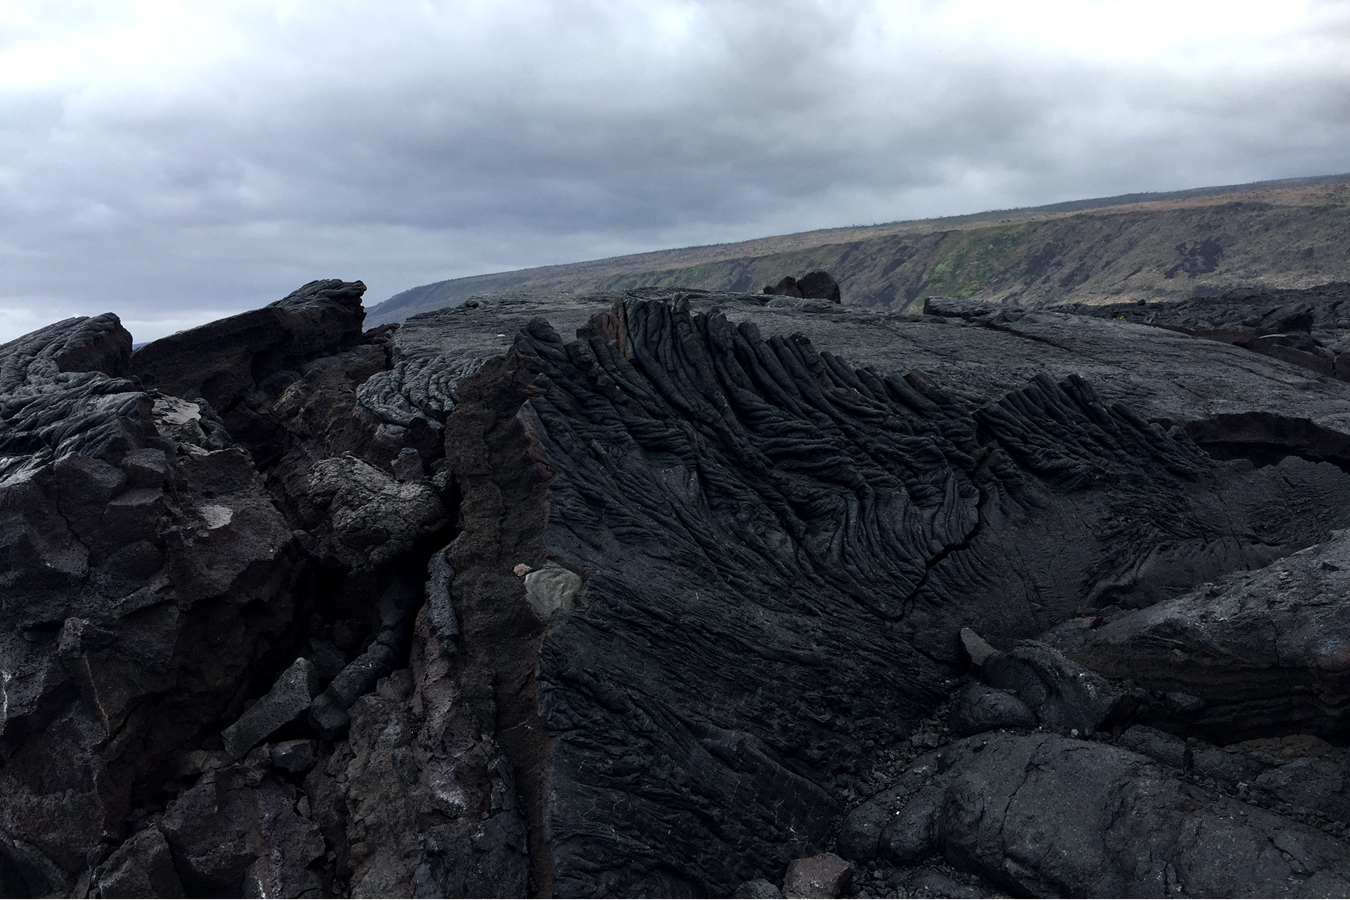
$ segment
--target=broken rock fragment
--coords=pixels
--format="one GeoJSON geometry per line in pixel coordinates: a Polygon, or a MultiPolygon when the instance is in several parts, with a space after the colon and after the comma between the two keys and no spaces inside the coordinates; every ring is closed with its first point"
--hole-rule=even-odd
{"type": "Polygon", "coordinates": [[[255,745],[265,740],[282,727],[295,721],[306,713],[319,688],[318,674],[313,664],[301,656],[280,677],[268,693],[247,710],[241,718],[222,732],[227,757],[231,761],[237,760],[255,745]]]}

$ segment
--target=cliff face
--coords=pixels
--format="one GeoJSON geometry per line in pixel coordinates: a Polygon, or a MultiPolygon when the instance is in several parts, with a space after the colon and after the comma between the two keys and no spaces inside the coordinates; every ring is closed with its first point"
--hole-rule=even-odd
{"type": "Polygon", "coordinates": [[[1208,193],[1202,190],[1169,197],[1120,199],[1137,201],[1094,205],[1094,201],[949,219],[846,228],[462,278],[416,287],[395,296],[372,309],[372,322],[401,322],[409,316],[459,303],[472,296],[515,291],[621,292],[646,286],[753,292],[814,269],[827,269],[839,283],[844,303],[917,311],[928,296],[953,297],[1039,308],[1057,304],[1173,301],[1250,290],[1302,289],[1325,284],[1350,282],[1350,265],[1342,249],[1350,232],[1350,184],[1341,176],[1324,183],[1208,193]]]}
{"type": "Polygon", "coordinates": [[[68,321],[0,347],[0,524],[4,697],[0,874],[6,894],[537,895],[723,895],[782,883],[791,862],[830,850],[852,860],[855,892],[976,889],[1055,894],[1309,892],[1350,888],[1350,810],[1342,795],[1348,683],[1339,562],[1350,515],[1350,384],[1239,347],[1112,319],[934,305],[935,316],[901,316],[790,298],[645,290],[620,297],[503,297],[415,318],[398,330],[359,331],[360,283],[316,282],[266,310],[131,351],[114,316],[68,321]],[[1228,844],[1284,850],[1226,857],[1211,849],[1221,832],[1228,844]]]}

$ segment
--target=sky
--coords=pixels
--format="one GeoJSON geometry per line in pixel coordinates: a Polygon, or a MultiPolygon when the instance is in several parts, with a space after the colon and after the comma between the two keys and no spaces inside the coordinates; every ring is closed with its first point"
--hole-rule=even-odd
{"type": "Polygon", "coordinates": [[[315,278],[363,279],[368,307],[412,286],[462,276],[838,226],[878,223],[1114,195],[1350,171],[1350,1],[1130,0],[827,0],[487,0],[242,0],[231,2],[0,0],[0,343],[64,317],[116,311],[139,342],[270,302],[315,278]]]}

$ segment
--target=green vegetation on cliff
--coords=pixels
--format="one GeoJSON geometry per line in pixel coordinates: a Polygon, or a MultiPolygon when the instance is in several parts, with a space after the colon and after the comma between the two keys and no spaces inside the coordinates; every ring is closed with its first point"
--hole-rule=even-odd
{"type": "Polygon", "coordinates": [[[470,296],[510,290],[613,292],[648,286],[755,292],[787,275],[799,276],[812,269],[825,268],[840,284],[845,302],[901,309],[919,305],[928,296],[954,296],[1038,307],[1065,302],[1101,303],[1213,295],[1240,288],[1301,288],[1350,280],[1350,174],[1234,188],[1203,189],[1168,195],[1142,195],[948,219],[819,231],[716,246],[689,248],[450,280],[407,290],[371,310],[369,324],[403,320],[410,315],[462,302],[470,296]]]}

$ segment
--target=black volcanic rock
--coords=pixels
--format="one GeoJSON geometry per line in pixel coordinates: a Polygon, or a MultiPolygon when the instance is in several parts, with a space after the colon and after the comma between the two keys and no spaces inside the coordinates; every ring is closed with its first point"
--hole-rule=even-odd
{"type": "MultiPolygon", "coordinates": [[[[1009,692],[1019,698],[1033,714],[1036,722],[1044,729],[1072,735],[1089,734],[1105,726],[1113,719],[1123,718],[1122,708],[1126,693],[1097,673],[1077,665],[1052,648],[1036,642],[1026,641],[1019,644],[1006,653],[997,654],[985,663],[980,677],[993,688],[1009,692]]],[[[1003,722],[994,727],[1005,727],[1003,722]]]]}
{"type": "Polygon", "coordinates": [[[906,775],[911,792],[885,795],[856,810],[845,825],[855,853],[910,864],[939,855],[1017,895],[1095,897],[1142,896],[1338,896],[1350,889],[1350,845],[1310,825],[1200,787],[1143,756],[1108,745],[1043,734],[996,734],[965,739],[917,761],[906,775]]]}
{"type": "Polygon", "coordinates": [[[6,380],[3,438],[6,464],[0,484],[0,655],[4,660],[4,704],[0,727],[0,828],[15,851],[5,856],[6,884],[20,892],[65,893],[109,839],[120,840],[127,815],[151,779],[195,733],[225,713],[272,641],[278,640],[293,617],[299,557],[290,529],[267,496],[245,454],[237,449],[209,450],[180,443],[158,431],[152,398],[107,371],[69,369],[78,363],[123,372],[131,340],[111,316],[62,323],[0,348],[0,369],[6,380]]]}
{"type": "Polygon", "coordinates": [[[1099,673],[1130,680],[1151,690],[1183,693],[1204,701],[1190,725],[1195,732],[1223,742],[1301,732],[1339,738],[1344,734],[1350,701],[1350,583],[1350,534],[1338,531],[1333,540],[1290,555],[1258,571],[1240,573],[1093,628],[1066,653],[1099,673]]]}
{"type": "Polygon", "coordinates": [[[148,386],[188,399],[204,398],[220,413],[227,416],[237,403],[256,386],[277,373],[352,346],[360,337],[364,311],[360,301],[366,287],[361,282],[345,283],[338,280],[313,281],[273,304],[149,343],[135,352],[132,364],[135,374],[148,386]]]}
{"type": "Polygon", "coordinates": [[[839,286],[827,272],[820,270],[816,270],[807,273],[797,280],[797,287],[804,299],[823,299],[835,303],[841,303],[841,295],[839,286]]]}
{"type": "MultiPolygon", "coordinates": [[[[853,892],[981,890],[1055,894],[1344,891],[1350,807],[1337,580],[1350,509],[1350,385],[1245,349],[1128,322],[933,301],[929,317],[894,315],[793,298],[648,289],[623,296],[502,296],[360,334],[359,284],[316,283],[289,298],[269,338],[235,320],[171,338],[152,390],[114,316],[61,323],[0,348],[0,655],[6,675],[0,746],[0,884],[6,893],[372,895],[776,895],[793,861],[856,858],[853,892]],[[226,379],[221,360],[235,352],[254,360],[226,379]]],[[[1296,309],[1278,327],[1306,324],[1296,309]]]]}
{"type": "Polygon", "coordinates": [[[784,277],[777,285],[766,287],[763,293],[802,299],[820,299],[835,303],[841,303],[841,295],[839,286],[827,272],[820,270],[810,271],[799,279],[789,276],[784,277]]]}
{"type": "MultiPolygon", "coordinates": [[[[1350,346],[1345,336],[1350,326],[1350,284],[1334,283],[1311,288],[1284,290],[1244,290],[1153,304],[1138,303],[1094,305],[1076,304],[1059,308],[1065,312],[1163,328],[1202,338],[1227,343],[1309,369],[1325,376],[1350,381],[1350,346]]],[[[940,300],[939,307],[950,302],[940,300]]]]}
{"type": "Polygon", "coordinates": [[[1036,727],[1037,719],[1031,708],[1012,692],[975,684],[960,697],[951,717],[950,726],[954,734],[962,737],[987,731],[1007,728],[1028,729],[1036,727]]]}
{"type": "Polygon", "coordinates": [[[150,401],[126,379],[132,339],[112,313],[96,317],[66,320],[0,346],[0,478],[8,478],[69,455],[116,458],[143,441],[143,420],[150,401]]]}
{"type": "Polygon", "coordinates": [[[315,823],[295,810],[299,799],[295,787],[259,769],[239,765],[207,774],[168,808],[159,826],[172,852],[175,867],[189,896],[222,896],[299,897],[320,895],[324,885],[320,875],[310,866],[324,855],[325,843],[315,823]]]}
{"type": "MultiPolygon", "coordinates": [[[[1167,432],[1119,404],[1105,405],[1081,379],[1041,379],[975,411],[916,372],[904,378],[851,368],[799,338],[762,340],[753,327],[662,302],[626,302],[619,340],[564,342],[540,320],[525,327],[511,356],[460,382],[447,430],[464,496],[465,530],[451,552],[466,647],[486,665],[509,665],[521,693],[497,698],[500,729],[551,735],[547,744],[507,745],[530,813],[553,838],[535,873],[563,893],[722,892],[819,845],[838,807],[831,797],[860,769],[868,745],[897,741],[945,693],[957,659],[954,620],[995,637],[1019,636],[1107,602],[1146,605],[1213,572],[1268,562],[1269,545],[1317,540],[1340,513],[1277,537],[1264,510],[1295,501],[1285,474],[1212,460],[1181,431],[1167,432]],[[585,575],[576,610],[534,625],[513,566],[551,563],[585,575]],[[503,480],[518,487],[511,504],[475,511],[503,480]],[[656,754],[664,761],[656,772],[636,763],[656,754]],[[616,828],[592,828],[596,808],[616,828]],[[732,833],[710,823],[739,822],[732,833]]],[[[1350,485],[1340,471],[1297,462],[1285,468],[1306,489],[1345,494],[1350,485]]]]}

